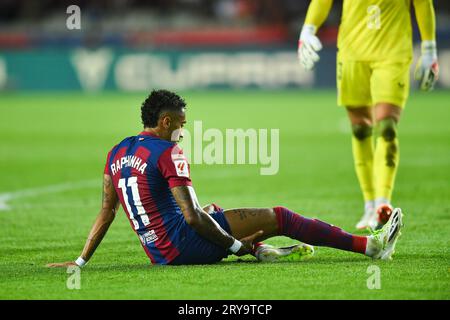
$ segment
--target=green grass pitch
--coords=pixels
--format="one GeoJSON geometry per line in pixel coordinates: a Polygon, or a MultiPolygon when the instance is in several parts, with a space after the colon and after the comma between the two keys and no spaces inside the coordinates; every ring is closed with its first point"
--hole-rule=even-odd
{"type": "MultiPolygon", "coordinates": [[[[64,269],[47,269],[45,263],[70,260],[78,257],[100,205],[102,173],[107,151],[124,137],[141,131],[139,106],[146,95],[112,93],[85,95],[70,93],[22,94],[1,94],[0,99],[0,201],[8,203],[9,209],[0,211],[0,299],[357,299],[450,299],[450,206],[449,202],[450,160],[450,93],[441,91],[428,94],[416,93],[411,95],[400,125],[400,143],[401,157],[394,195],[394,204],[403,208],[405,213],[405,227],[392,262],[374,261],[363,256],[326,248],[317,248],[314,259],[301,263],[290,262],[259,264],[250,256],[240,260],[233,256],[216,265],[164,267],[150,265],[147,258],[121,209],[109,232],[86,268],[81,270],[81,290],[67,290],[66,283],[69,276],[64,269]],[[381,288],[371,290],[367,288],[368,268],[371,264],[380,267],[381,288]]],[[[275,92],[235,91],[182,92],[188,103],[188,121],[203,120],[203,128],[280,128],[280,169],[277,175],[259,176],[259,165],[191,165],[192,179],[201,203],[215,202],[226,208],[251,206],[266,207],[283,205],[311,217],[315,217],[353,232],[355,223],[362,213],[362,198],[353,168],[349,130],[344,110],[335,105],[335,91],[289,91],[275,92]]],[[[296,241],[279,236],[267,242],[277,245],[287,245],[296,241]]]]}

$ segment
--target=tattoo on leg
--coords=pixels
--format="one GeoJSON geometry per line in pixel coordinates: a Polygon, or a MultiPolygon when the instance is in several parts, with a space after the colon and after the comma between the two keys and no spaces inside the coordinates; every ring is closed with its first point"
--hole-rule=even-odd
{"type": "Polygon", "coordinates": [[[247,216],[245,212],[243,211],[238,211],[238,212],[240,215],[241,220],[243,220],[247,218],[247,216]]]}
{"type": "Polygon", "coordinates": [[[241,220],[247,219],[249,214],[252,217],[260,216],[262,212],[249,210],[248,209],[246,210],[236,210],[236,213],[239,214],[241,220]]]}

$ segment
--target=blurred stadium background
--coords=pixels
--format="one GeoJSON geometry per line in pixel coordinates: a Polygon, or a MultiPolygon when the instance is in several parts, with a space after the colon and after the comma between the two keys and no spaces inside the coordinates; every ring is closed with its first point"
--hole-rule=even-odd
{"type": "MultiPolygon", "coordinates": [[[[297,66],[296,51],[298,34],[303,22],[309,1],[289,0],[99,0],[92,1],[30,0],[1,0],[0,5],[0,88],[4,91],[29,90],[71,90],[94,91],[108,90],[139,91],[155,87],[178,89],[221,88],[260,88],[264,89],[291,88],[333,88],[335,84],[335,66],[336,40],[342,1],[335,1],[331,14],[319,33],[325,47],[321,56],[321,62],[313,72],[304,72],[297,66]],[[81,7],[81,30],[67,30],[66,25],[66,8],[73,3],[81,7]]],[[[438,87],[450,89],[450,1],[439,0],[434,2],[437,15],[437,34],[441,72],[438,87]]],[[[413,18],[416,49],[419,38],[416,24],[413,18]]]]}

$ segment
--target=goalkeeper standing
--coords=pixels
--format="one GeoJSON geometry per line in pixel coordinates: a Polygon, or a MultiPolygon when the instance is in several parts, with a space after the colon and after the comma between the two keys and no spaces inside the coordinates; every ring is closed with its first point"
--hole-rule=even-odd
{"type": "MultiPolygon", "coordinates": [[[[411,4],[413,4],[421,38],[421,55],[415,70],[415,77],[421,89],[427,91],[432,89],[438,75],[437,51],[435,36],[435,15],[432,0],[344,0],[341,21],[338,34],[337,77],[338,104],[346,108],[352,128],[352,145],[355,168],[365,202],[364,215],[356,226],[359,230],[367,227],[378,228],[382,225],[380,214],[390,208],[391,197],[399,161],[399,147],[397,127],[409,93],[409,71],[413,53],[412,47],[411,4]]],[[[318,51],[323,47],[315,34],[328,15],[334,0],[312,0],[299,38],[298,57],[304,69],[310,70],[319,59],[318,51]]]]}

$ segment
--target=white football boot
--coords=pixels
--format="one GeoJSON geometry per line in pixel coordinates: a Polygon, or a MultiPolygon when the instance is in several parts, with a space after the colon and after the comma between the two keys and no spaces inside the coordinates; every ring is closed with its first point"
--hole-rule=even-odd
{"type": "Polygon", "coordinates": [[[287,247],[277,248],[267,244],[263,244],[257,247],[255,252],[255,256],[259,262],[265,262],[288,261],[301,261],[309,259],[314,255],[314,247],[303,243],[299,243],[299,244],[287,247]]]}
{"type": "Polygon", "coordinates": [[[401,229],[403,226],[403,214],[400,208],[395,208],[392,212],[387,222],[381,229],[374,232],[368,238],[366,254],[374,259],[392,260],[392,256],[395,251],[395,246],[399,236],[401,235],[401,229]]]}

